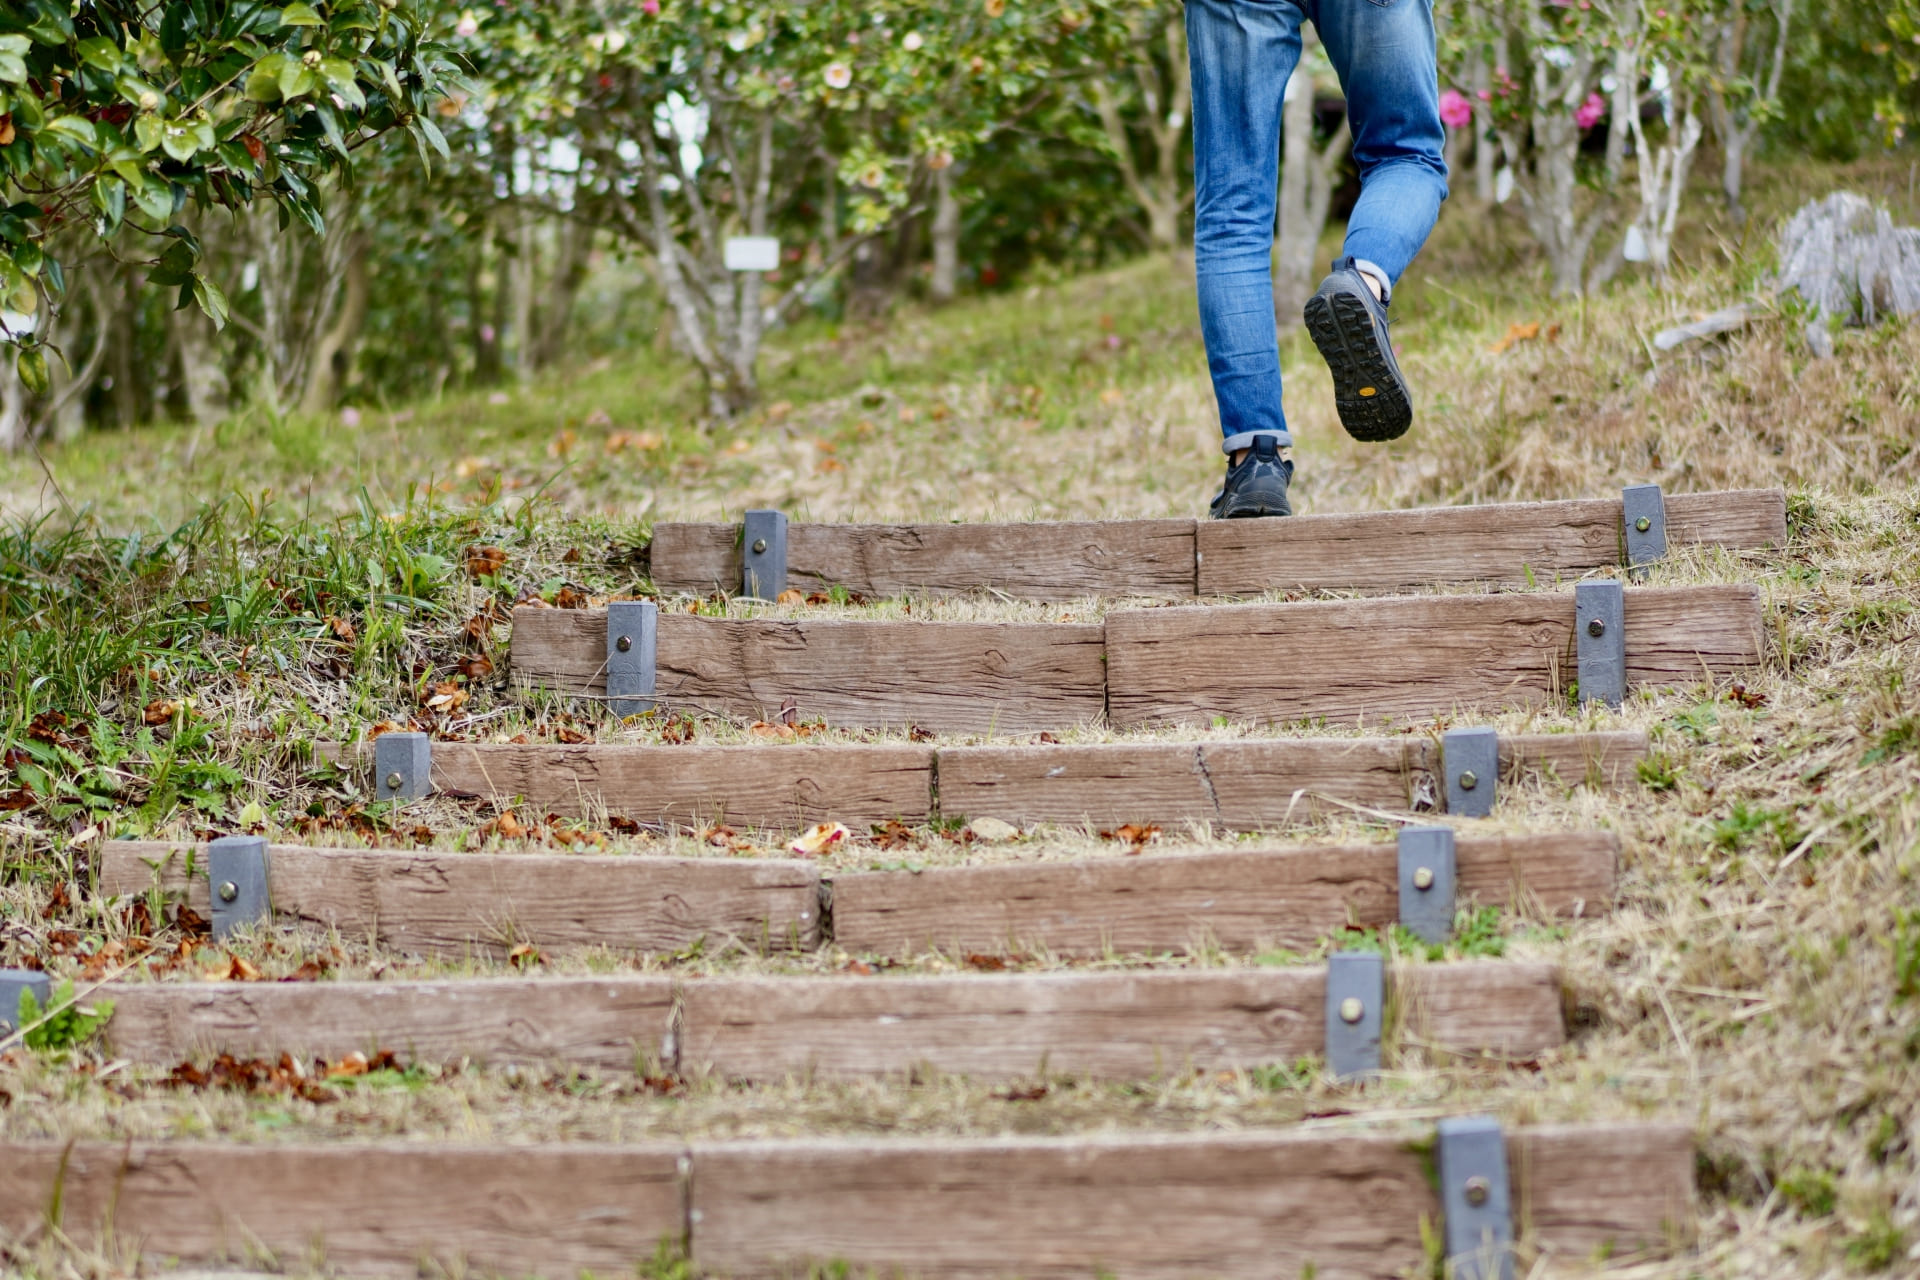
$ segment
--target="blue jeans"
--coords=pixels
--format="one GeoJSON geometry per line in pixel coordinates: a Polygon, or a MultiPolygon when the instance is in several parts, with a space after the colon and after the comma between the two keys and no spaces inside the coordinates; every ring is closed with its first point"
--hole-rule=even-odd
{"type": "Polygon", "coordinates": [[[1227,452],[1246,447],[1255,434],[1276,434],[1290,444],[1284,416],[1271,280],[1283,97],[1302,50],[1300,24],[1311,18],[1345,91],[1362,191],[1348,222],[1344,251],[1390,290],[1429,236],[1448,191],[1431,0],[1187,0],[1186,19],[1192,76],[1195,171],[1195,263],[1202,327],[1227,452]]]}

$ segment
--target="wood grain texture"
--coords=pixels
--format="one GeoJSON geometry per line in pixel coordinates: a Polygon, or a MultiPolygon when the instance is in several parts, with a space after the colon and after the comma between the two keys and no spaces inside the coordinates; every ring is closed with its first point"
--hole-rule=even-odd
{"type": "MultiPolygon", "coordinates": [[[[1324,967],[1245,971],[1017,974],[863,980],[779,978],[707,981],[687,984],[683,1064],[707,1064],[726,1076],[763,1080],[803,1074],[849,1077],[904,1073],[924,1063],[949,1074],[1002,1078],[1044,1071],[1127,1079],[1285,1063],[1324,1051],[1324,967]]],[[[1552,966],[1492,964],[1405,966],[1393,979],[1421,1041],[1461,1054],[1531,1057],[1565,1042],[1558,978],[1552,966]]]]}
{"type": "MultiPolygon", "coordinates": [[[[1393,590],[1437,583],[1482,582],[1512,585],[1544,584],[1623,562],[1622,500],[1605,499],[1427,508],[1382,512],[1297,516],[1287,520],[1205,521],[1197,527],[1198,595],[1250,594],[1270,590],[1393,590]]],[[[1743,550],[1782,545],[1785,539],[1785,493],[1777,489],[1666,496],[1669,547],[1711,543],[1743,550]]]]}
{"type": "MultiPolygon", "coordinates": [[[[1195,521],[1187,519],[1080,522],[940,524],[790,524],[788,535],[788,585],[809,593],[839,586],[862,595],[884,597],[920,594],[953,594],[985,589],[1023,600],[1066,600],[1089,596],[1191,598],[1195,589],[1195,521]]],[[[740,590],[741,566],[738,524],[656,524],[651,549],[652,578],[659,591],[704,594],[718,586],[730,593],[740,590]]]]}
{"type": "MultiPolygon", "coordinates": [[[[838,726],[917,727],[944,732],[1023,731],[1070,726],[1097,720],[1105,707],[1104,633],[1102,625],[844,620],[728,620],[662,612],[659,621],[656,694],[668,704],[687,704],[731,715],[771,718],[790,700],[802,718],[818,717],[838,726]]],[[[534,683],[592,696],[604,694],[605,616],[604,611],[522,608],[515,610],[512,661],[515,674],[534,683]]]]}
{"type": "Polygon", "coordinates": [[[337,1059],[355,1051],[391,1050],[407,1062],[561,1063],[631,1071],[643,1057],[665,1058],[676,984],[672,978],[629,976],[616,978],[471,979],[456,981],[256,983],[120,983],[108,989],[115,1008],[105,1033],[114,1055],[169,1065],[200,1053],[337,1059]]]}
{"type": "MultiPolygon", "coordinates": [[[[1037,948],[1068,956],[1177,950],[1206,938],[1235,953],[1277,947],[1304,949],[1350,922],[1374,928],[1398,919],[1397,854],[1393,845],[1378,844],[1108,858],[1077,862],[1014,864],[841,875],[833,878],[834,942],[851,953],[901,957],[925,952],[1015,954],[1037,948]]],[[[1460,902],[1518,902],[1549,915],[1597,914],[1611,907],[1619,845],[1611,834],[1554,834],[1526,837],[1461,838],[1457,843],[1460,902]]]]}
{"type": "MultiPolygon", "coordinates": [[[[1465,709],[1548,705],[1560,697],[1577,670],[1572,632],[1574,596],[1565,592],[1123,610],[1107,615],[1109,714],[1115,728],[1165,723],[1209,723],[1217,716],[1259,723],[1416,717],[1465,709]]],[[[1630,687],[1691,683],[1758,663],[1763,649],[1759,592],[1750,585],[1629,589],[1625,595],[1627,674],[1630,687]]]]}
{"type": "Polygon", "coordinates": [[[915,825],[930,819],[933,749],[914,745],[621,746],[614,745],[434,743],[433,780],[438,789],[509,799],[519,797],[544,809],[570,814],[603,809],[642,820],[696,825],[718,823],[786,830],[832,819],[859,827],[898,819],[915,825]]]}
{"type": "MultiPolygon", "coordinates": [[[[628,1071],[645,1057],[683,1068],[702,1067],[732,1079],[767,1080],[805,1074],[848,1079],[902,1073],[926,1063],[948,1074],[997,1078],[1049,1071],[1128,1079],[1286,1063],[1323,1052],[1325,969],[1300,968],[1241,971],[969,975],[868,980],[852,977],[676,980],[662,977],[473,979],[458,981],[271,983],[119,983],[105,990],[115,1009],[105,1034],[113,1055],[166,1065],[202,1054],[336,1059],[356,1051],[392,1050],[405,1061],[558,1064],[628,1071]]],[[[1461,1054],[1530,1057],[1564,1042],[1558,980],[1550,966],[1489,964],[1403,966],[1393,980],[1407,1026],[1420,1042],[1461,1054]]]]}
{"type": "MultiPolygon", "coordinates": [[[[902,1276],[1079,1280],[1100,1268],[1122,1280],[1261,1279],[1314,1274],[1326,1280],[1387,1280],[1422,1269],[1421,1220],[1433,1221],[1440,1209],[1413,1132],[1324,1131],[1057,1141],[1017,1138],[938,1142],[853,1141],[696,1143],[692,1149],[695,1264],[740,1279],[803,1274],[806,1262],[830,1259],[902,1276]]],[[[1692,1152],[1683,1132],[1656,1126],[1534,1129],[1515,1134],[1509,1160],[1519,1204],[1536,1212],[1515,1215],[1526,1239],[1556,1256],[1574,1256],[1601,1239],[1621,1249],[1666,1243],[1669,1226],[1691,1223],[1692,1152]],[[1617,1162],[1599,1178],[1580,1164],[1605,1154],[1617,1162]]]]}
{"type": "Polygon", "coordinates": [[[64,1231],[88,1246],[98,1241],[108,1217],[116,1250],[134,1241],[150,1259],[243,1260],[263,1248],[302,1268],[315,1253],[347,1274],[415,1276],[426,1259],[449,1271],[572,1277],[588,1267],[602,1274],[630,1274],[666,1239],[678,1241],[685,1235],[685,1194],[677,1165],[685,1151],[678,1145],[494,1147],[429,1146],[415,1143],[297,1145],[214,1143],[37,1142],[0,1144],[0,1229],[23,1236],[39,1228],[57,1184],[61,1189],[64,1231]]]}
{"type": "MultiPolygon", "coordinates": [[[[678,951],[703,938],[712,947],[736,940],[749,947],[812,949],[819,941],[818,872],[798,861],[362,851],[274,845],[270,858],[270,885],[277,918],[320,925],[407,951],[462,954],[471,951],[501,954],[520,941],[553,951],[602,946],[622,953],[678,951]]],[[[166,891],[186,890],[189,903],[204,915],[209,910],[205,874],[185,875],[189,845],[113,841],[101,847],[99,866],[100,892],[121,895],[142,893],[157,882],[166,891]]],[[[198,866],[204,866],[204,849],[194,852],[198,866]]]]}

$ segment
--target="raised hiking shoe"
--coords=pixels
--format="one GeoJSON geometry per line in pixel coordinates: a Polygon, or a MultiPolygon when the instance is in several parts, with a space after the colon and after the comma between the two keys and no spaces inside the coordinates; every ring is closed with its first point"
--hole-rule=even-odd
{"type": "Polygon", "coordinates": [[[1305,325],[1332,372],[1338,415],[1349,435],[1362,442],[1382,442],[1398,438],[1408,430],[1412,420],[1411,396],[1393,353],[1386,305],[1376,298],[1351,257],[1336,261],[1334,269],[1304,306],[1305,325]]]}
{"type": "Polygon", "coordinates": [[[1292,514],[1286,491],[1295,468],[1291,461],[1281,457],[1279,437],[1263,434],[1255,437],[1244,459],[1237,464],[1230,463],[1221,491],[1211,502],[1211,515],[1216,519],[1288,516],[1292,514]]]}

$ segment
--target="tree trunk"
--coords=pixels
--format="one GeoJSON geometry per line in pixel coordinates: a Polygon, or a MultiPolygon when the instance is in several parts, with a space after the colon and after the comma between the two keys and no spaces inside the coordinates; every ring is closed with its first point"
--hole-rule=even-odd
{"type": "Polygon", "coordinates": [[[180,383],[190,416],[198,423],[211,424],[223,418],[229,410],[231,389],[227,373],[222,363],[211,322],[194,307],[168,313],[169,331],[180,373],[180,383]]]}
{"type": "Polygon", "coordinates": [[[580,291],[589,275],[594,228],[576,218],[564,218],[557,228],[557,260],[544,305],[540,308],[537,338],[534,348],[535,368],[545,368],[559,361],[563,354],[574,308],[580,291]]]}
{"type": "Polygon", "coordinates": [[[1181,216],[1193,196],[1180,160],[1191,109],[1191,82],[1183,22],[1171,21],[1164,32],[1171,84],[1162,81],[1150,58],[1135,63],[1133,70],[1143,106],[1143,117],[1154,151],[1154,171],[1145,175],[1136,162],[1132,140],[1110,84],[1096,76],[1091,85],[1093,101],[1109,149],[1132,196],[1147,215],[1150,248],[1171,252],[1178,247],[1181,216]]]}
{"type": "Polygon", "coordinates": [[[368,314],[370,291],[367,260],[370,240],[364,232],[356,232],[348,245],[340,303],[333,321],[315,344],[300,407],[302,412],[313,415],[324,414],[333,408],[349,379],[355,351],[368,314]]]}
{"type": "Polygon", "coordinates": [[[1484,205],[1493,205],[1496,200],[1496,164],[1497,148],[1493,140],[1491,110],[1488,100],[1480,95],[1491,92],[1491,72],[1484,48],[1475,52],[1472,65],[1472,81],[1475,92],[1473,127],[1476,131],[1474,145],[1475,194],[1484,205]]]}
{"type": "Polygon", "coordinates": [[[513,252],[508,261],[509,314],[506,330],[511,336],[514,375],[517,381],[524,383],[530,380],[534,371],[534,341],[533,329],[535,277],[539,253],[537,229],[531,216],[523,214],[514,234],[513,252]]]}
{"type": "Polygon", "coordinates": [[[1345,121],[1323,148],[1314,145],[1315,88],[1303,58],[1287,87],[1283,107],[1283,146],[1277,220],[1277,257],[1274,296],[1276,326],[1283,334],[1302,324],[1302,310],[1315,284],[1315,255],[1331,202],[1333,173],[1345,154],[1351,133],[1345,121]]]}
{"type": "Polygon", "coordinates": [[[0,353],[0,451],[11,453],[23,448],[28,442],[30,436],[29,393],[19,377],[12,351],[0,353]]]}
{"type": "Polygon", "coordinates": [[[930,283],[930,296],[935,303],[943,304],[953,300],[957,291],[961,221],[960,203],[953,189],[953,168],[949,165],[934,172],[935,208],[932,230],[932,273],[930,283]]]}

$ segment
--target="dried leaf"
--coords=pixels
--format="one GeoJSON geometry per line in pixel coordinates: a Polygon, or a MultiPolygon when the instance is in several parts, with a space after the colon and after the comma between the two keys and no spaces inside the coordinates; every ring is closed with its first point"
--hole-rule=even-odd
{"type": "Polygon", "coordinates": [[[169,723],[184,710],[184,704],[181,700],[155,699],[147,704],[143,713],[143,720],[146,725],[155,726],[169,723]]]}
{"type": "Polygon", "coordinates": [[[789,725],[757,721],[748,726],[748,732],[756,737],[778,740],[793,740],[798,736],[795,729],[789,725]]]}
{"type": "Polygon", "coordinates": [[[508,562],[509,558],[508,553],[501,547],[489,545],[469,547],[466,553],[466,565],[468,573],[476,579],[484,577],[498,575],[508,562]]]}
{"type": "Polygon", "coordinates": [[[789,844],[788,851],[798,856],[811,857],[827,852],[850,836],[848,828],[838,822],[821,822],[812,827],[789,844]]]}
{"type": "Polygon", "coordinates": [[[1118,840],[1129,844],[1129,853],[1138,853],[1151,841],[1161,833],[1161,828],[1154,824],[1141,824],[1127,823],[1113,830],[1100,832],[1102,838],[1118,840]]]}
{"type": "Polygon", "coordinates": [[[784,605],[798,605],[807,603],[807,596],[796,588],[789,588],[780,592],[776,597],[776,603],[784,605]]]}

